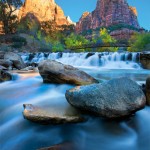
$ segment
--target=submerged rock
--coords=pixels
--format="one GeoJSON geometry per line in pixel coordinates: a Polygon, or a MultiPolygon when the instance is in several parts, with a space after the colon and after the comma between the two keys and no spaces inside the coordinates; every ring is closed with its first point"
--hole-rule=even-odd
{"type": "Polygon", "coordinates": [[[2,82],[12,80],[12,76],[9,72],[5,71],[2,69],[0,69],[0,82],[2,82]]]}
{"type": "Polygon", "coordinates": [[[75,123],[84,121],[84,120],[76,110],[70,106],[70,107],[65,109],[65,110],[53,108],[54,109],[50,108],[45,108],[34,106],[31,104],[24,104],[23,107],[24,105],[24,110],[23,114],[26,119],[31,121],[43,124],[54,124],[71,123],[75,123]]]}
{"type": "Polygon", "coordinates": [[[7,52],[9,53],[5,53],[4,58],[5,60],[9,60],[13,62],[13,67],[14,67],[20,70],[21,69],[25,68],[26,66],[22,59],[20,55],[17,54],[12,52],[7,52]]]}
{"type": "Polygon", "coordinates": [[[69,65],[64,65],[61,63],[55,61],[49,60],[45,60],[41,62],[38,67],[39,69],[39,71],[43,79],[44,83],[56,83],[61,84],[65,83],[69,84],[84,85],[95,83],[98,83],[98,81],[86,73],[80,70],[69,65]]]}
{"type": "Polygon", "coordinates": [[[77,150],[77,149],[73,143],[66,142],[66,143],[59,144],[49,147],[47,147],[39,149],[37,150],[77,150]]]}
{"type": "Polygon", "coordinates": [[[82,110],[85,110],[93,113],[100,116],[108,118],[118,118],[122,117],[127,116],[141,109],[145,106],[146,100],[145,96],[139,85],[135,82],[127,78],[117,78],[119,79],[114,79],[107,82],[105,82],[101,84],[95,84],[83,86],[79,86],[67,91],[66,93],[66,97],[69,103],[73,106],[82,110]]]}
{"type": "Polygon", "coordinates": [[[146,100],[148,105],[150,105],[150,77],[148,77],[146,81],[146,100]]]}

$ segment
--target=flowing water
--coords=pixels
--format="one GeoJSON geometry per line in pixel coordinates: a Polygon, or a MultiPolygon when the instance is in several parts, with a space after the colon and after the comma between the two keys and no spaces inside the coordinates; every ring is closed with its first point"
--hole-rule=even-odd
{"type": "MultiPolygon", "coordinates": [[[[24,103],[29,104],[33,104],[39,106],[51,107],[52,106],[58,108],[68,104],[65,98],[65,91],[73,87],[72,85],[43,84],[42,79],[38,73],[34,72],[35,73],[14,74],[14,80],[8,82],[0,83],[0,150],[35,150],[44,147],[46,147],[65,142],[70,142],[76,145],[76,150],[141,150],[150,150],[150,107],[146,107],[142,110],[138,111],[134,116],[126,120],[120,121],[111,121],[92,116],[87,116],[87,121],[75,124],[53,125],[44,126],[30,122],[24,119],[22,113],[24,103]]],[[[52,59],[67,64],[75,66],[85,71],[102,82],[113,78],[126,76],[136,81],[141,84],[145,82],[146,78],[150,75],[150,70],[143,70],[138,62],[137,52],[131,55],[128,53],[96,53],[88,58],[86,53],[63,53],[60,57],[59,53],[48,54],[40,53],[34,55],[33,59],[29,59],[30,55],[28,54],[23,54],[22,56],[25,62],[39,62],[46,59],[52,59]]]]}

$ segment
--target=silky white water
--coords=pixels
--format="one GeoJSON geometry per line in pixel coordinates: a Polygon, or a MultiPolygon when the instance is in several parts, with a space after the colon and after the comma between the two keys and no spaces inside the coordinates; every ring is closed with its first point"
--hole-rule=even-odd
{"type": "Polygon", "coordinates": [[[70,65],[78,67],[99,67],[111,69],[141,69],[140,64],[138,64],[138,53],[117,53],[119,52],[111,53],[105,52],[99,53],[97,52],[92,55],[93,56],[88,56],[88,53],[50,53],[45,56],[44,53],[39,53],[35,54],[31,60],[29,60],[29,53],[22,54],[22,57],[25,62],[35,63],[39,63],[43,60],[48,60],[46,59],[54,60],[58,61],[64,64],[70,65]]]}
{"type": "MultiPolygon", "coordinates": [[[[119,121],[112,121],[93,116],[86,116],[86,121],[82,123],[58,125],[50,125],[46,126],[33,123],[24,119],[22,114],[23,108],[23,104],[32,104],[37,106],[52,107],[58,109],[69,105],[65,98],[65,91],[73,87],[73,85],[44,84],[38,72],[36,73],[29,73],[14,75],[14,80],[8,82],[0,83],[0,112],[1,116],[0,121],[0,150],[35,150],[44,147],[46,147],[65,142],[70,142],[76,145],[76,150],[100,150],[98,149],[107,150],[149,150],[150,144],[150,107],[146,107],[142,110],[138,111],[135,115],[125,120],[119,121]]],[[[43,53],[35,55],[32,60],[29,60],[29,54],[25,54],[22,56],[26,62],[39,62],[46,59],[51,59],[55,60],[78,67],[102,82],[114,78],[126,76],[139,83],[145,83],[146,78],[150,75],[150,70],[143,70],[135,59],[135,55],[129,59],[126,53],[121,53],[102,54],[101,58],[99,55],[101,53],[96,53],[90,57],[86,58],[88,53],[64,53],[61,57],[59,53],[46,54],[48,55],[46,56],[43,53]]]]}

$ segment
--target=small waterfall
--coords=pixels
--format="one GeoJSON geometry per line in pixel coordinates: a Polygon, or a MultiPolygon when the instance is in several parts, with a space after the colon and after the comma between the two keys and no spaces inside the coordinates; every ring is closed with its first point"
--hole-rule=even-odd
{"type": "Polygon", "coordinates": [[[31,55],[31,54],[26,53],[22,55],[22,57],[25,63],[38,63],[46,59],[55,60],[64,64],[66,64],[79,67],[99,67],[109,69],[140,69],[140,65],[137,62],[138,53],[131,53],[125,52],[121,53],[117,52],[106,52],[84,53],[63,53],[59,52],[57,53],[48,53],[50,54],[40,53],[32,54],[32,58],[31,55]],[[32,60],[29,60],[30,59],[32,60]]]}

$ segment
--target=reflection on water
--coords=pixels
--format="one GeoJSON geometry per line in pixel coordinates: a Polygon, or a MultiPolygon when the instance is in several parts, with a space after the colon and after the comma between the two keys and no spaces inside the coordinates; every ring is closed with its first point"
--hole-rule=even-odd
{"type": "MultiPolygon", "coordinates": [[[[33,123],[26,120],[22,117],[23,106],[21,106],[25,103],[32,104],[42,106],[52,107],[53,106],[59,108],[59,107],[69,105],[65,98],[65,91],[73,87],[72,85],[67,85],[43,84],[42,79],[38,73],[30,74],[21,74],[17,77],[15,81],[11,81],[0,84],[0,112],[1,116],[0,121],[0,150],[7,150],[9,149],[14,150],[35,150],[39,148],[54,145],[59,143],[71,141],[75,144],[78,150],[120,150],[149,150],[150,144],[150,116],[149,118],[150,111],[150,107],[146,107],[146,108],[136,113],[136,115],[126,120],[118,122],[105,120],[97,117],[92,116],[85,116],[89,119],[83,123],[63,125],[55,125],[45,126],[33,123]]],[[[97,78],[102,81],[108,80],[108,79],[121,76],[127,76],[137,81],[144,82],[146,78],[150,73],[150,71],[146,70],[113,70],[93,68],[81,68],[93,76],[97,78]]]]}

